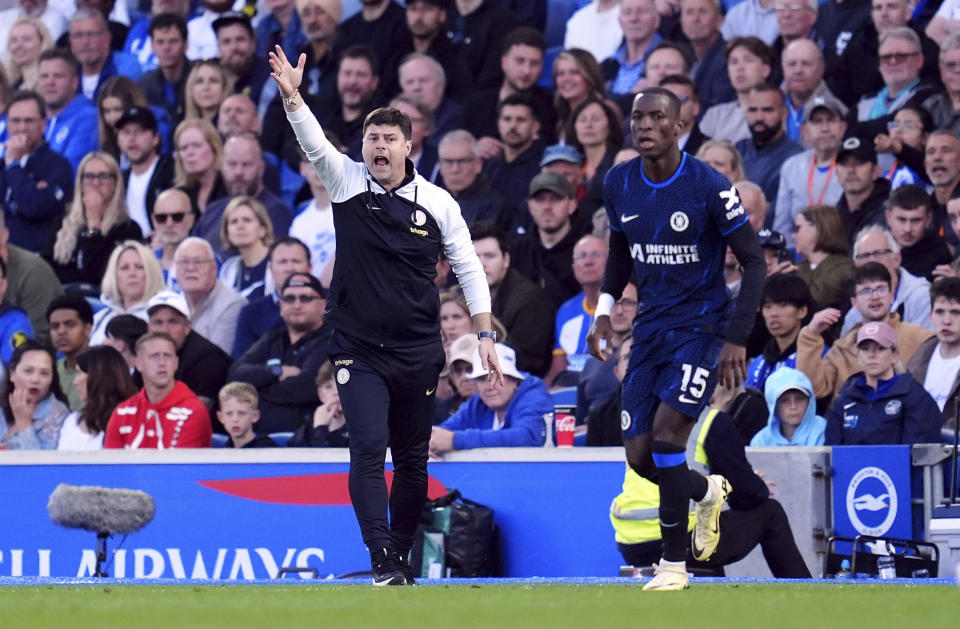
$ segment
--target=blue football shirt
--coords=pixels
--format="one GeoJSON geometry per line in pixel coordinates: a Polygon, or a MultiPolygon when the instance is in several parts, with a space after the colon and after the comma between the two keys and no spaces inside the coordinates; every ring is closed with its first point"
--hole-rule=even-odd
{"type": "Polygon", "coordinates": [[[642,169],[642,158],[636,158],[612,168],[605,177],[603,192],[611,229],[624,234],[629,245],[638,284],[638,311],[635,327],[652,329],[692,328],[721,335],[725,332],[730,304],[724,281],[725,236],[748,222],[735,188],[724,176],[694,157],[684,153],[678,169],[668,180],[658,183],[647,180],[642,169]]]}

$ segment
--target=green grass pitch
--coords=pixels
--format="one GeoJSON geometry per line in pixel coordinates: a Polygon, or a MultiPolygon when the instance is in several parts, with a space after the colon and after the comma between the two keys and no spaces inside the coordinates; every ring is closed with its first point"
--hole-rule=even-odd
{"type": "Polygon", "coordinates": [[[710,629],[768,627],[783,629],[918,627],[925,629],[956,626],[960,617],[960,588],[949,586],[782,584],[697,584],[686,592],[651,593],[641,591],[640,585],[459,585],[410,588],[376,588],[364,586],[77,586],[0,587],[1,626],[11,629],[109,627],[140,628],[170,627],[237,628],[253,627],[406,628],[441,627],[455,629],[514,627],[554,628],[699,627],[710,629]]]}

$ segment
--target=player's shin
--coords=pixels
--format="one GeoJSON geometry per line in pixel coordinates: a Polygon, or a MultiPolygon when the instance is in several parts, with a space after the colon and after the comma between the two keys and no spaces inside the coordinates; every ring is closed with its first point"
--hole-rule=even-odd
{"type": "Polygon", "coordinates": [[[689,470],[686,463],[686,455],[683,447],[664,441],[654,440],[651,447],[653,460],[658,470],[660,494],[660,523],[663,545],[663,558],[670,562],[684,562],[687,557],[688,534],[687,529],[689,499],[691,494],[689,470]]]}

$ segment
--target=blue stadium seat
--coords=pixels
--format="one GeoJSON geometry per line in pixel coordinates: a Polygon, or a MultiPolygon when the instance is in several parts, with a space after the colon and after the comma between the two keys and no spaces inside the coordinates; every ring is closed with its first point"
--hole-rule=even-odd
{"type": "Polygon", "coordinates": [[[215,433],[212,436],[212,442],[211,447],[216,448],[221,448],[225,447],[229,439],[229,436],[225,434],[215,433]]]}
{"type": "Polygon", "coordinates": [[[273,432],[268,435],[275,442],[278,447],[286,447],[288,440],[295,434],[291,431],[284,431],[282,432],[273,432]]]}
{"type": "Polygon", "coordinates": [[[555,407],[562,406],[568,407],[571,406],[575,407],[577,403],[577,387],[566,387],[561,389],[551,392],[551,396],[555,407]]]}
{"type": "Polygon", "coordinates": [[[544,35],[548,47],[558,47],[562,48],[565,35],[565,30],[566,24],[570,17],[579,9],[589,3],[589,0],[548,0],[547,15],[547,20],[544,29],[544,35]]]}

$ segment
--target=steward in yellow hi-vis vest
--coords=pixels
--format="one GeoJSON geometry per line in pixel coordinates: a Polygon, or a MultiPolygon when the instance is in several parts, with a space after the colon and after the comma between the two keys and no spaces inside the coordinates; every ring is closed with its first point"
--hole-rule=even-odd
{"type": "MultiPolygon", "coordinates": [[[[687,464],[698,472],[723,475],[735,489],[728,499],[730,509],[723,512],[720,518],[720,541],[715,554],[706,562],[695,561],[691,555],[687,559],[687,567],[719,569],[744,557],[759,543],[773,576],[779,578],[810,578],[810,573],[795,543],[788,519],[781,505],[771,497],[765,482],[755,473],[746,458],[743,443],[730,415],[707,406],[701,414],[691,432],[687,447],[687,464]]],[[[659,487],[638,475],[627,466],[622,493],[612,500],[610,516],[618,546],[625,560],[633,566],[648,566],[660,559],[662,552],[659,518],[659,487]]],[[[691,502],[688,529],[692,529],[695,521],[694,506],[691,502]]]]}

